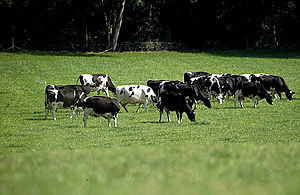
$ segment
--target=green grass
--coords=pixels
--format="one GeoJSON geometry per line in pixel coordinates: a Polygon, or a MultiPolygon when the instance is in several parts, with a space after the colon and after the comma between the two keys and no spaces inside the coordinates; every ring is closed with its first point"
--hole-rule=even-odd
{"type": "Polygon", "coordinates": [[[300,50],[264,50],[208,52],[176,52],[114,53],[97,54],[91,53],[53,52],[0,53],[0,168],[0,194],[176,194],[300,194],[300,168],[300,50]],[[108,128],[105,118],[87,118],[87,128],[83,127],[82,115],[78,118],[69,119],[69,110],[58,110],[55,122],[49,115],[49,120],[44,121],[44,97],[45,81],[49,84],[75,84],[79,75],[86,73],[108,73],[115,85],[144,84],[150,79],[183,80],[183,74],[189,71],[205,71],[213,73],[230,73],[234,74],[257,73],[267,73],[282,76],[292,90],[296,92],[294,100],[288,101],[285,96],[283,101],[275,100],[273,107],[264,100],[254,110],[252,100],[244,100],[244,109],[234,109],[233,99],[220,105],[214,99],[210,110],[201,104],[196,111],[196,122],[192,124],[184,113],[182,124],[177,124],[176,113],[171,113],[172,123],[167,123],[167,117],[164,113],[162,123],[157,123],[160,113],[151,105],[147,114],[142,106],[140,113],[135,113],[137,105],[128,105],[130,113],[120,110],[117,128],[108,128]]]}

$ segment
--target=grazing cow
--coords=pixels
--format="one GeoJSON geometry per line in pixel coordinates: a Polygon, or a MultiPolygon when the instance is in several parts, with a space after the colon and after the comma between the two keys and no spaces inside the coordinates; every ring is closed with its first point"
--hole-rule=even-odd
{"type": "Polygon", "coordinates": [[[243,108],[242,100],[246,97],[247,97],[253,100],[254,104],[254,108],[256,108],[260,100],[265,98],[268,103],[272,105],[273,105],[272,97],[271,95],[267,93],[267,91],[261,83],[251,82],[246,82],[242,83],[241,89],[236,91],[234,95],[234,104],[236,109],[236,104],[237,100],[239,100],[241,108],[243,108]]]}
{"type": "MultiPolygon", "coordinates": [[[[81,86],[77,85],[48,85],[47,87],[46,85],[45,96],[45,119],[47,120],[49,109],[52,113],[53,119],[56,120],[55,113],[59,108],[71,108],[71,112],[70,117],[71,119],[73,114],[77,110],[77,106],[76,104],[82,99],[86,97],[90,93],[91,89],[90,85],[81,86]]],[[[79,116],[79,111],[78,114],[79,116]]]]}
{"type": "Polygon", "coordinates": [[[147,106],[153,102],[155,107],[158,102],[158,101],[155,94],[151,88],[147,86],[143,85],[128,85],[124,86],[118,86],[116,89],[116,97],[118,101],[123,107],[126,111],[127,113],[128,111],[126,107],[127,104],[135,104],[140,103],[136,112],[140,112],[138,111],[143,103],[146,111],[148,113],[147,106]]]}
{"type": "Polygon", "coordinates": [[[217,101],[218,99],[219,104],[222,104],[222,98],[221,87],[218,78],[217,78],[213,76],[202,76],[198,77],[195,77],[190,80],[191,84],[193,84],[199,87],[202,93],[207,95],[210,100],[211,95],[217,96],[217,101]]]}
{"type": "Polygon", "coordinates": [[[106,96],[109,97],[108,89],[109,90],[114,94],[115,94],[115,87],[112,82],[110,78],[107,74],[83,74],[82,76],[81,74],[77,80],[76,85],[77,85],[79,79],[82,85],[90,84],[91,88],[92,86],[92,91],[97,91],[98,96],[99,95],[101,90],[102,91],[105,92],[106,96]]]}
{"type": "Polygon", "coordinates": [[[205,72],[187,72],[185,73],[184,74],[184,82],[189,84],[191,83],[191,79],[195,77],[206,76],[211,76],[212,74],[205,72]]]}
{"type": "Polygon", "coordinates": [[[255,82],[259,82],[260,83],[264,86],[267,91],[271,91],[272,93],[273,98],[275,99],[277,97],[274,95],[278,94],[278,95],[282,101],[282,97],[281,94],[283,91],[286,95],[287,99],[292,100],[292,97],[295,92],[292,92],[288,87],[285,81],[282,77],[266,74],[261,73],[259,74],[245,74],[249,81],[255,82]]]}
{"type": "Polygon", "coordinates": [[[114,127],[118,126],[117,125],[117,119],[120,108],[120,107],[117,100],[113,98],[100,96],[94,96],[92,97],[88,97],[86,98],[77,105],[83,109],[84,113],[84,117],[83,119],[84,123],[84,127],[86,127],[86,123],[88,116],[100,117],[99,116],[106,118],[108,121],[108,126],[111,127],[110,123],[112,118],[114,121],[114,127]]]}
{"type": "Polygon", "coordinates": [[[191,108],[186,101],[185,96],[184,97],[181,93],[171,92],[166,91],[161,93],[161,101],[157,107],[159,108],[160,112],[160,117],[159,122],[161,122],[163,111],[165,110],[167,114],[168,120],[168,122],[171,122],[170,117],[170,111],[175,111],[177,116],[178,122],[179,123],[183,122],[182,121],[182,114],[184,111],[187,115],[190,121],[193,122],[195,121],[195,113],[191,108]]]}

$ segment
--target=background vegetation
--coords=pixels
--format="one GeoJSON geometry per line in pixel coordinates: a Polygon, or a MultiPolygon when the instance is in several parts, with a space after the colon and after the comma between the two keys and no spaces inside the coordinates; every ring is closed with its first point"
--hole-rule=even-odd
{"type": "Polygon", "coordinates": [[[300,54],[299,50],[280,50],[233,51],[213,52],[181,52],[107,53],[103,54],[87,53],[53,52],[0,53],[0,119],[0,184],[1,194],[165,194],[299,194],[300,162],[300,106],[299,102],[300,80],[300,54]],[[211,110],[201,105],[196,111],[196,122],[191,124],[185,114],[181,125],[177,123],[175,114],[171,113],[172,123],[168,123],[165,114],[162,123],[157,123],[160,113],[151,105],[147,114],[143,108],[139,113],[135,113],[137,106],[128,106],[129,114],[122,109],[119,115],[117,128],[108,128],[106,120],[102,118],[88,118],[87,128],[83,128],[82,113],[80,118],[69,119],[69,110],[58,110],[57,121],[44,120],[44,99],[45,81],[49,84],[74,84],[81,73],[108,73],[115,85],[136,84],[146,84],[147,79],[160,79],[183,80],[183,74],[188,71],[205,71],[213,73],[229,73],[238,74],[262,72],[282,76],[292,90],[296,92],[294,100],[289,101],[284,97],[283,101],[276,100],[273,106],[263,101],[254,110],[252,100],[245,100],[244,109],[234,109],[233,99],[220,105],[213,99],[211,110]]]}
{"type": "MultiPolygon", "coordinates": [[[[15,38],[16,45],[26,49],[61,50],[88,50],[99,51],[111,46],[114,38],[119,38],[119,43],[130,42],[176,42],[184,45],[189,48],[204,49],[237,49],[287,47],[299,46],[300,40],[300,6],[297,0],[246,0],[242,1],[226,0],[123,0],[91,0],[87,1],[73,0],[2,0],[0,4],[0,18],[1,24],[0,49],[8,48],[11,44],[11,36],[15,38]],[[92,47],[91,44],[104,44],[106,47],[92,47]],[[75,47],[74,44],[78,44],[82,46],[75,47]]],[[[116,50],[127,50],[120,47],[116,50]]]]}

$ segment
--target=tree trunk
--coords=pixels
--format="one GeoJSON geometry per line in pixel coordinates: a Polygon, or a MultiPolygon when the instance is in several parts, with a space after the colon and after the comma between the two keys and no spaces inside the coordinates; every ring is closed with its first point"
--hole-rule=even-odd
{"type": "Polygon", "coordinates": [[[116,22],[116,26],[115,27],[113,36],[112,41],[111,47],[112,51],[115,51],[117,46],[118,36],[119,38],[119,33],[121,28],[123,15],[124,11],[125,5],[126,0],[123,0],[122,5],[119,16],[116,22]]]}

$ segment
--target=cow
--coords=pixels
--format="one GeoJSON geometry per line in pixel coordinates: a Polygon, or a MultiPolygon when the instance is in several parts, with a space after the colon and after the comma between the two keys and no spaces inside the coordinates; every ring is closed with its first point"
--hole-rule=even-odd
{"type": "Polygon", "coordinates": [[[229,101],[229,97],[234,95],[236,91],[241,89],[243,81],[244,82],[248,82],[247,78],[243,76],[237,75],[226,74],[218,78],[220,83],[221,88],[221,92],[225,95],[226,94],[229,101]]]}
{"type": "Polygon", "coordinates": [[[88,116],[100,117],[99,116],[106,118],[108,121],[108,126],[111,127],[110,123],[112,118],[114,121],[114,127],[118,126],[117,125],[117,120],[118,114],[120,110],[120,107],[117,100],[114,98],[107,97],[101,96],[93,96],[91,97],[87,97],[81,101],[78,105],[78,107],[84,111],[84,115],[83,119],[84,123],[84,127],[86,127],[86,123],[88,116]]]}
{"type": "Polygon", "coordinates": [[[221,87],[218,78],[217,78],[213,76],[202,76],[198,77],[195,77],[190,80],[190,84],[193,84],[199,87],[202,93],[208,96],[209,100],[211,96],[212,95],[217,96],[218,103],[221,104],[222,104],[222,98],[221,87]]]}
{"type": "MultiPolygon", "coordinates": [[[[209,99],[203,95],[203,94],[197,86],[195,85],[183,83],[179,83],[177,84],[168,86],[168,84],[165,89],[165,90],[169,92],[174,92],[181,93],[185,98],[189,104],[190,107],[192,107],[195,102],[196,104],[199,100],[203,102],[206,107],[211,108],[211,104],[209,99]]],[[[196,106],[195,107],[196,109],[196,106]]]]}
{"type": "Polygon", "coordinates": [[[91,88],[92,86],[92,91],[97,91],[98,96],[100,95],[100,91],[106,92],[105,93],[108,98],[109,96],[108,90],[110,90],[114,95],[115,93],[115,87],[112,82],[110,78],[107,74],[84,74],[79,76],[76,82],[76,86],[77,85],[79,79],[81,84],[81,85],[85,85],[90,84],[91,88]]]}
{"type": "Polygon", "coordinates": [[[243,76],[247,77],[248,80],[254,82],[258,82],[262,84],[265,88],[266,90],[271,92],[274,100],[276,97],[276,93],[280,97],[281,101],[282,99],[281,93],[283,92],[285,93],[288,100],[292,100],[292,97],[295,92],[291,91],[288,87],[285,81],[282,77],[278,76],[277,76],[261,73],[257,74],[246,74],[243,76]]]}
{"type": "Polygon", "coordinates": [[[71,108],[71,112],[70,117],[71,119],[73,114],[76,110],[77,111],[79,117],[79,113],[77,109],[78,108],[76,104],[82,99],[86,97],[91,92],[91,88],[89,84],[84,86],[76,85],[47,85],[45,91],[45,120],[47,120],[49,109],[52,113],[53,119],[56,120],[55,113],[58,109],[63,108],[71,108]]]}
{"type": "Polygon", "coordinates": [[[195,77],[206,76],[211,76],[212,74],[205,72],[188,72],[184,73],[184,83],[188,83],[189,84],[191,83],[191,79],[195,77]]]}
{"type": "Polygon", "coordinates": [[[144,105],[146,112],[148,112],[147,108],[149,104],[153,103],[155,107],[158,102],[156,95],[150,87],[143,85],[128,85],[124,86],[117,86],[116,89],[116,98],[125,110],[127,113],[128,111],[126,107],[127,104],[139,104],[138,108],[136,112],[139,112],[139,110],[142,104],[144,105]]]}
{"type": "Polygon", "coordinates": [[[171,122],[170,117],[170,111],[175,111],[177,116],[178,123],[181,123],[182,121],[182,113],[185,112],[191,122],[195,122],[195,112],[194,112],[186,101],[185,96],[180,93],[174,92],[170,92],[166,91],[161,93],[161,102],[156,106],[159,108],[160,112],[160,117],[159,122],[161,122],[164,110],[166,111],[168,119],[168,122],[171,122]]]}
{"type": "Polygon", "coordinates": [[[269,104],[273,105],[272,97],[267,91],[261,83],[251,82],[243,82],[241,85],[241,89],[237,90],[234,95],[234,104],[236,109],[236,104],[237,100],[239,100],[241,108],[243,108],[242,100],[246,97],[247,97],[253,100],[254,104],[254,108],[258,107],[257,106],[257,105],[261,99],[266,99],[266,100],[269,104]]]}

